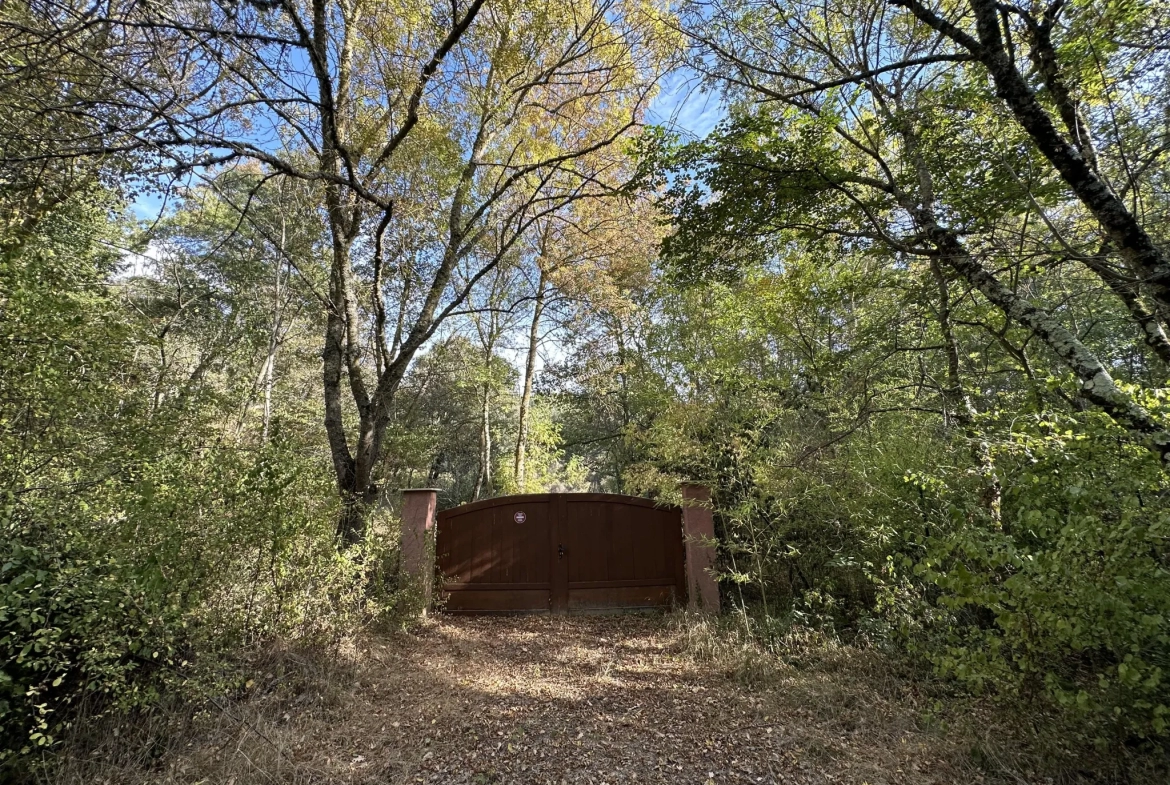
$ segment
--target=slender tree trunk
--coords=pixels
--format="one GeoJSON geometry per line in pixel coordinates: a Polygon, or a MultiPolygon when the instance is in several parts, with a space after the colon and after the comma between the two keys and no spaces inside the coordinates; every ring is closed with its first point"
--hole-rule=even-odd
{"type": "Polygon", "coordinates": [[[482,397],[480,442],[480,465],[473,496],[473,500],[478,500],[485,492],[490,493],[492,446],[491,436],[490,403],[491,384],[489,379],[483,384],[482,397]]]}
{"type": "Polygon", "coordinates": [[[529,341],[522,392],[519,405],[517,440],[514,459],[514,474],[518,492],[525,493],[527,489],[526,455],[531,401],[538,349],[540,323],[545,301],[545,272],[542,268],[540,273],[529,334],[529,341]]]}
{"type": "Polygon", "coordinates": [[[495,346],[503,330],[501,326],[499,312],[495,307],[499,293],[497,289],[501,282],[497,268],[497,278],[492,288],[486,325],[477,320],[476,326],[484,352],[482,396],[479,467],[473,495],[475,500],[492,493],[492,457],[491,418],[492,366],[495,346]]]}
{"type": "MultiPolygon", "coordinates": [[[[273,298],[273,318],[263,376],[263,400],[261,444],[266,445],[269,439],[276,356],[284,337],[282,330],[284,318],[284,310],[282,306],[282,271],[285,266],[284,258],[286,254],[287,234],[287,221],[284,211],[282,198],[281,223],[273,298]]],[[[285,279],[285,289],[290,288],[292,271],[291,266],[285,279]]],[[[280,190],[283,198],[283,180],[280,190]]]]}
{"type": "Polygon", "coordinates": [[[1115,270],[1106,262],[1104,253],[1094,257],[1086,256],[1083,260],[1119,298],[1123,302],[1133,319],[1141,329],[1144,342],[1162,362],[1170,365],[1170,341],[1163,328],[1162,321],[1147,305],[1139,294],[1137,281],[1128,280],[1126,275],[1115,270]]]}
{"type": "Polygon", "coordinates": [[[270,433],[271,413],[272,395],[274,383],[274,372],[275,348],[268,358],[267,371],[265,376],[262,418],[262,425],[261,444],[267,444],[270,433]]]}
{"type": "Polygon", "coordinates": [[[441,475],[443,466],[445,461],[445,453],[441,451],[435,456],[428,471],[427,480],[428,485],[433,487],[437,484],[441,475]]]}
{"type": "MultiPolygon", "coordinates": [[[[977,411],[962,382],[959,349],[953,330],[948,282],[937,258],[930,258],[930,266],[939,294],[939,321],[947,364],[947,384],[943,394],[949,408],[971,444],[973,456],[979,467],[983,489],[981,495],[984,506],[996,526],[1002,526],[1001,510],[1002,492],[988,442],[979,434],[975,425],[977,411]]],[[[920,212],[922,219],[935,222],[935,194],[932,174],[922,155],[917,133],[910,125],[902,124],[902,135],[908,151],[914,163],[919,182],[920,212]]]]}
{"type": "Polygon", "coordinates": [[[1001,525],[1002,489],[995,471],[995,466],[989,443],[979,433],[975,425],[977,411],[962,382],[961,373],[959,347],[955,337],[951,320],[948,282],[937,260],[931,258],[930,267],[940,294],[939,321],[947,363],[947,385],[942,393],[956,421],[971,443],[972,454],[978,464],[983,488],[981,495],[983,504],[997,527],[1001,525]]]}
{"type": "MultiPolygon", "coordinates": [[[[282,332],[284,314],[281,305],[281,272],[283,265],[278,259],[273,300],[273,322],[269,337],[265,362],[262,369],[261,380],[263,396],[261,444],[267,444],[270,432],[272,394],[274,385],[276,355],[284,338],[282,332]]],[[[286,232],[285,223],[282,218],[281,244],[280,250],[283,255],[286,232]]]]}

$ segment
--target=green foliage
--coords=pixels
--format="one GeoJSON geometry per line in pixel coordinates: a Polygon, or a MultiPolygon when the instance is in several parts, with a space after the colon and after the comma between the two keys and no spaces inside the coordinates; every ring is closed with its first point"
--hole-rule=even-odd
{"type": "MultiPolygon", "coordinates": [[[[910,283],[920,267],[886,264],[879,252],[787,236],[757,264],[736,264],[738,280],[659,290],[651,308],[660,316],[645,338],[647,348],[632,398],[641,415],[628,440],[638,458],[623,471],[630,486],[667,494],[680,479],[708,481],[714,489],[724,596],[764,641],[781,640],[794,623],[838,635],[900,645],[975,690],[1059,708],[1078,720],[1084,739],[1161,738],[1166,735],[1170,584],[1165,472],[1142,445],[1103,414],[1068,408],[1069,379],[1006,382],[978,376],[979,366],[1011,364],[990,347],[958,358],[962,369],[997,391],[985,403],[990,412],[959,429],[949,415],[951,401],[927,380],[946,374],[929,352],[942,342],[929,290],[910,283]],[[1003,487],[997,513],[988,506],[988,476],[1003,487]],[[981,449],[989,455],[991,468],[978,463],[981,449]]],[[[1127,389],[1149,410],[1165,417],[1164,391],[1132,385],[1127,389]]],[[[951,316],[969,325],[991,320],[984,305],[970,301],[951,316]]],[[[721,208],[707,202],[681,219],[700,232],[721,208]]],[[[1076,304],[1080,314],[1115,313],[1113,304],[1098,299],[1076,304]]],[[[1106,333],[1089,339],[1107,351],[1125,339],[1106,333]]]]}
{"type": "MultiPolygon", "coordinates": [[[[678,20],[644,4],[487,3],[412,103],[418,72],[446,36],[450,9],[409,3],[373,8],[401,25],[353,24],[353,14],[326,14],[324,42],[341,56],[330,102],[305,102],[299,63],[284,50],[282,14],[208,7],[218,56],[129,9],[123,37],[66,3],[53,15],[5,5],[9,92],[0,186],[0,764],[15,768],[56,743],[73,721],[231,690],[249,649],[276,638],[329,643],[419,600],[418,586],[394,586],[394,514],[373,504],[365,542],[337,550],[338,492],[388,503],[395,487],[443,485],[443,505],[497,492],[588,487],[676,498],[680,479],[713,485],[723,594],[741,629],[780,650],[796,631],[903,647],[973,690],[1068,713],[1088,740],[1170,738],[1170,563],[1167,472],[1134,437],[1078,397],[1103,367],[1147,413],[1143,437],[1166,437],[1166,346],[1148,338],[1170,323],[1132,243],[1087,205],[1085,185],[1056,170],[977,56],[895,3],[683,2],[678,20]],[[622,200],[607,201],[632,171],[620,152],[662,65],[691,43],[709,85],[724,77],[726,118],[707,139],[686,143],[658,128],[629,140],[641,167],[622,200]],[[156,148],[205,176],[141,241],[128,229],[117,198],[159,171],[156,148]],[[530,339],[542,362],[529,415],[525,488],[510,475],[519,430],[516,358],[530,339]],[[208,65],[193,94],[140,63],[162,40],[177,60],[208,65]],[[201,151],[156,142],[152,134],[196,126],[227,137],[201,151]],[[331,445],[322,433],[322,343],[328,318],[327,383],[352,392],[330,400],[331,445]],[[253,145],[272,108],[281,106],[281,145],[253,145]],[[411,129],[396,112],[417,102],[417,126],[382,154],[387,128],[411,129]],[[543,322],[524,329],[534,279],[547,309],[543,322]],[[152,141],[138,152],[117,126],[142,123],[152,141]],[[651,229],[653,192],[671,231],[651,229]],[[665,234],[655,279],[649,249],[665,234]]],[[[1062,138],[1113,189],[1156,246],[1166,238],[1165,7],[1149,1],[1073,2],[1000,9],[1008,56],[1062,138]]],[[[938,14],[974,33],[967,5],[941,4],[938,14]]]]}
{"type": "Polygon", "coordinates": [[[939,590],[937,605],[949,612],[934,623],[929,645],[918,644],[939,667],[979,689],[993,689],[1009,695],[1044,693],[1060,705],[1087,718],[1103,738],[1125,733],[1147,738],[1165,735],[1170,721],[1170,690],[1165,675],[1170,669],[1170,525],[1166,502],[1170,486],[1156,459],[1126,439],[1118,427],[1101,414],[1073,415],[1047,411],[1015,419],[996,441],[997,469],[1013,481],[1005,486],[1003,529],[987,525],[986,518],[974,518],[945,475],[928,487],[937,504],[930,516],[938,526],[923,542],[926,554],[914,568],[920,579],[939,590]]]}
{"type": "MultiPolygon", "coordinates": [[[[80,713],[92,721],[109,711],[148,710],[165,694],[195,698],[236,686],[236,668],[251,646],[275,638],[332,643],[382,611],[378,586],[390,530],[343,554],[333,543],[337,508],[329,465],[277,416],[265,442],[240,426],[238,401],[204,371],[191,382],[184,337],[208,334],[197,323],[176,332],[163,344],[152,320],[130,306],[140,289],[118,276],[119,251],[131,242],[111,216],[111,201],[95,192],[83,193],[45,215],[19,243],[8,244],[0,265],[0,331],[9,349],[0,354],[0,735],[0,765],[20,767],[58,741],[80,713]],[[160,344],[168,366],[154,364],[160,344]]],[[[222,313],[183,312],[188,318],[216,324],[222,313]]],[[[224,363],[248,364],[250,355],[226,352],[224,363]]]]}
{"type": "Polygon", "coordinates": [[[707,480],[714,488],[726,594],[744,615],[760,610],[759,630],[774,628],[774,619],[798,620],[849,634],[868,621],[885,585],[900,578],[886,574],[887,556],[903,542],[905,521],[916,522],[916,495],[901,480],[907,468],[926,469],[943,443],[925,419],[873,412],[875,397],[890,405],[902,397],[898,366],[878,363],[898,336],[874,330],[897,306],[869,258],[837,254],[832,264],[817,265],[811,257],[791,257],[783,273],[755,272],[739,284],[660,291],[662,319],[647,338],[649,363],[639,380],[635,401],[654,414],[630,435],[640,461],[625,470],[632,487],[667,492],[678,479],[707,480]]]}
{"type": "Polygon", "coordinates": [[[14,520],[9,505],[4,522],[5,559],[0,577],[0,652],[6,664],[0,676],[0,737],[5,740],[5,756],[22,755],[52,744],[66,725],[70,710],[87,697],[101,697],[108,706],[127,708],[149,702],[158,695],[150,677],[161,667],[174,666],[178,647],[175,633],[182,628],[177,613],[143,583],[135,567],[113,556],[93,553],[81,536],[64,542],[36,526],[14,520]]]}
{"type": "Polygon", "coordinates": [[[174,452],[130,457],[120,474],[94,489],[71,493],[68,500],[29,491],[12,498],[4,517],[6,550],[0,586],[0,649],[7,664],[2,677],[7,699],[0,706],[0,720],[13,752],[51,743],[70,722],[71,710],[84,700],[91,719],[108,710],[150,706],[164,689],[196,697],[231,683],[233,662],[253,644],[276,638],[329,642],[379,612],[363,590],[382,558],[375,542],[351,553],[338,553],[332,538],[336,509],[326,466],[306,462],[289,445],[276,442],[259,452],[214,450],[174,452]]]}
{"type": "Polygon", "coordinates": [[[566,457],[562,444],[563,423],[558,419],[555,402],[546,397],[540,396],[534,398],[529,414],[529,424],[526,454],[526,480],[524,489],[517,486],[512,465],[507,462],[500,469],[499,487],[501,495],[513,493],[541,493],[556,489],[570,489],[575,490],[587,487],[586,468],[579,456],[566,457]]]}
{"type": "MultiPolygon", "coordinates": [[[[667,293],[666,318],[647,344],[659,375],[641,374],[641,399],[655,414],[631,435],[641,461],[625,468],[626,481],[636,488],[668,493],[680,479],[701,479],[713,485],[724,597],[763,641],[782,640],[794,624],[860,640],[898,644],[975,690],[1013,701],[1041,699],[1077,718],[1085,740],[1165,737],[1170,700],[1165,675],[1170,663],[1170,553],[1167,476],[1152,455],[1104,414],[1051,408],[1041,391],[1019,399],[1001,393],[1002,405],[1020,400],[1012,415],[986,415],[977,422],[977,435],[940,428],[928,413],[866,414],[871,395],[895,404],[897,369],[886,362],[887,390],[869,362],[882,343],[844,337],[835,351],[798,350],[800,335],[808,347],[828,345],[804,309],[789,308],[789,298],[816,296],[816,303],[842,302],[838,288],[850,280],[849,266],[803,272],[795,259],[781,277],[757,276],[734,287],[713,286],[667,293]],[[975,438],[987,445],[1004,488],[997,521],[987,506],[985,478],[974,458],[975,438]],[[852,399],[849,386],[865,373],[870,390],[852,399]]],[[[821,330],[839,330],[843,320],[877,318],[881,309],[846,317],[828,308],[821,330]]],[[[1132,388],[1152,412],[1166,410],[1162,392],[1132,388]]],[[[872,302],[883,287],[872,278],[863,290],[872,302]]]]}
{"type": "Polygon", "coordinates": [[[705,139],[680,146],[664,134],[649,135],[638,150],[646,180],[669,169],[676,173],[665,193],[665,206],[673,217],[676,231],[665,238],[662,251],[677,282],[734,281],[746,270],[766,263],[794,234],[778,231],[798,217],[802,223],[834,222],[834,200],[825,198],[839,175],[839,153],[831,145],[832,118],[827,116],[810,121],[792,112],[735,112],[705,139]]]}
{"type": "MultiPolygon", "coordinates": [[[[651,305],[657,327],[645,336],[652,358],[640,380],[654,403],[632,417],[636,459],[624,471],[635,485],[667,492],[679,479],[704,479],[714,485],[725,593],[762,637],[797,621],[845,635],[900,645],[969,687],[1038,711],[1062,711],[1085,738],[1112,744],[1169,737],[1170,550],[1167,546],[1167,474],[1141,432],[1166,432],[1166,349],[1153,339],[1167,322],[1155,299],[1090,211],[1083,190],[1049,161],[1052,142],[1077,145],[1106,181],[1125,182],[1126,197],[1150,238],[1162,237],[1166,203],[1162,174],[1135,171],[1129,161],[1165,154],[1153,126],[1163,126],[1166,95],[1150,78],[1165,71],[1165,58],[1150,36],[1154,7],[1141,3],[1074,3],[1008,13],[1003,19],[1006,53],[1057,129],[1045,137],[1007,108],[1005,83],[979,63],[936,60],[969,54],[961,39],[909,13],[866,2],[774,5],[749,1],[706,6],[691,19],[706,73],[724,77],[729,116],[707,139],[681,145],[663,133],[649,134],[641,149],[644,181],[660,187],[673,232],[663,246],[662,267],[679,290],[661,289],[651,305]],[[1081,393],[1099,380],[1081,365],[1087,358],[1120,382],[1119,393],[1152,414],[1141,429],[1090,410],[1081,393]],[[953,264],[960,250],[973,265],[953,264]],[[1054,341],[1057,324],[1071,337],[1054,341]]],[[[970,7],[939,8],[940,16],[972,35],[970,7]]]]}
{"type": "Polygon", "coordinates": [[[443,505],[462,503],[471,499],[481,458],[478,438],[482,420],[484,390],[488,391],[493,442],[500,447],[493,456],[492,472],[499,470],[494,459],[503,453],[502,464],[514,439],[515,402],[511,392],[516,380],[516,370],[496,353],[485,359],[483,350],[464,337],[456,336],[439,344],[421,357],[404,381],[398,399],[400,403],[390,429],[385,472],[390,481],[402,487],[443,486],[443,505]]]}

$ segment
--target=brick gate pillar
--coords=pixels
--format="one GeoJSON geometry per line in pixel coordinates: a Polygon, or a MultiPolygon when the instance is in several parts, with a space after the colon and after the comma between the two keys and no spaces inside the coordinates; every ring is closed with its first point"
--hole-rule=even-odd
{"type": "Polygon", "coordinates": [[[720,606],[718,583],[708,570],[715,565],[715,546],[713,516],[710,500],[710,489],[700,484],[686,483],[682,485],[683,501],[683,520],[688,598],[688,608],[718,613],[720,606]]]}
{"type": "Polygon", "coordinates": [[[430,605],[435,563],[434,540],[437,503],[437,489],[408,489],[403,491],[403,502],[401,518],[401,551],[400,574],[419,589],[424,614],[430,605]]]}

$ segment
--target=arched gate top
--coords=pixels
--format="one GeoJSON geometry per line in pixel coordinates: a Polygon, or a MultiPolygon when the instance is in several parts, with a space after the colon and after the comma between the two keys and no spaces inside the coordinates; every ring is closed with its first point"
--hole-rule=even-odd
{"type": "Polygon", "coordinates": [[[546,493],[542,494],[520,494],[496,497],[441,510],[438,514],[440,519],[456,515],[487,509],[498,506],[510,506],[518,504],[548,502],[561,499],[572,502],[602,502],[649,508],[674,512],[682,510],[677,505],[664,505],[647,498],[617,494],[595,493],[546,493]]]}

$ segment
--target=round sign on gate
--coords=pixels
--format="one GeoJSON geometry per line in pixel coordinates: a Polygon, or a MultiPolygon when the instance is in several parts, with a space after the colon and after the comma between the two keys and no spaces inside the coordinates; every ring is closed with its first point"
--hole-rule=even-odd
{"type": "Polygon", "coordinates": [[[515,522],[519,524],[525,522],[527,517],[525,512],[521,511],[514,512],[514,518],[515,522]]]}

